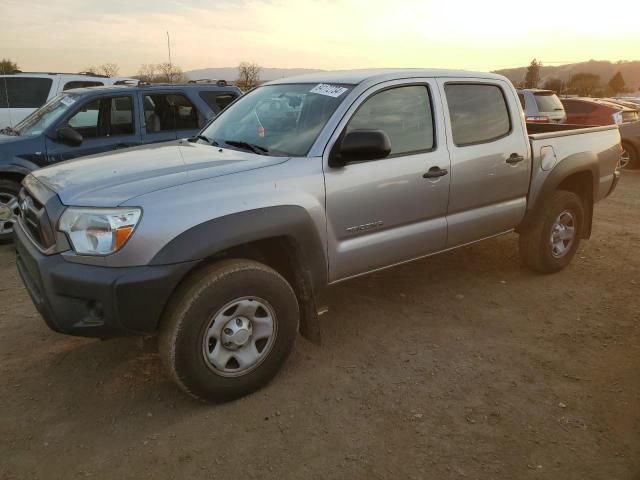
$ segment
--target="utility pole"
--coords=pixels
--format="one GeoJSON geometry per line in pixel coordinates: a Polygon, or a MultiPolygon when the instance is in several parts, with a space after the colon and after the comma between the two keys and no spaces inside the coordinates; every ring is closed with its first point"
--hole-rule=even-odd
{"type": "Polygon", "coordinates": [[[167,45],[168,49],[169,65],[169,76],[168,74],[169,79],[169,83],[173,83],[172,70],[171,48],[170,43],[170,38],[168,30],[167,33],[167,45]]]}

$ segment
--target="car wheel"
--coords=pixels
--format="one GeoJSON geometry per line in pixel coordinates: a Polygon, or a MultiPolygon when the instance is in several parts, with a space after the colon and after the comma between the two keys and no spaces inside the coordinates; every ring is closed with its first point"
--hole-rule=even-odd
{"type": "Polygon", "coordinates": [[[519,251],[523,263],[533,270],[543,273],[553,273],[565,268],[571,261],[579,246],[585,216],[583,203],[580,197],[572,192],[559,190],[554,193],[548,204],[545,212],[526,230],[520,233],[519,242],[519,251]]]}
{"type": "Polygon", "coordinates": [[[19,183],[10,180],[0,179],[0,243],[6,243],[12,240],[13,229],[19,215],[18,195],[21,187],[19,183]]]}
{"type": "Polygon", "coordinates": [[[292,288],[280,274],[266,265],[250,260],[235,259],[222,261],[203,268],[186,279],[171,299],[161,321],[159,347],[163,362],[171,377],[185,392],[198,399],[209,401],[225,401],[245,395],[265,385],[278,371],[292,350],[298,329],[299,311],[297,299],[292,288]]]}
{"type": "Polygon", "coordinates": [[[620,157],[620,169],[636,169],[640,168],[640,159],[637,150],[631,145],[623,141],[622,145],[623,151],[620,157]]]}

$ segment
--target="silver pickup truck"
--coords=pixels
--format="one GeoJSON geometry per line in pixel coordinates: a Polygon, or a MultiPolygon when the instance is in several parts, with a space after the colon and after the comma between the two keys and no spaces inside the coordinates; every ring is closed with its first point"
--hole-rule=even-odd
{"type": "Polygon", "coordinates": [[[372,70],[315,74],[267,83],[235,101],[192,139],[131,149],[64,163],[37,171],[25,178],[20,196],[20,217],[14,234],[19,272],[37,308],[53,331],[74,335],[98,337],[159,334],[159,350],[167,370],[180,387],[199,399],[222,400],[242,396],[271,380],[286,359],[298,333],[318,339],[318,296],[325,288],[351,278],[512,231],[519,232],[521,257],[532,270],[550,274],[569,264],[581,240],[590,236],[594,203],[611,193],[619,178],[620,136],[616,126],[589,128],[561,125],[534,125],[528,132],[517,93],[506,78],[494,74],[431,70],[372,70]]]}

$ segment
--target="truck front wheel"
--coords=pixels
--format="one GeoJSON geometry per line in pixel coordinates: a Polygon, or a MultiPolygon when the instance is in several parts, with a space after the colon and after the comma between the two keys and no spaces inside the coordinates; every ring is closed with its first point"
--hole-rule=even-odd
{"type": "Polygon", "coordinates": [[[528,228],[520,233],[519,242],[520,257],[525,265],[534,270],[543,273],[554,273],[566,267],[571,261],[579,246],[585,216],[583,203],[580,197],[574,192],[560,190],[555,192],[549,201],[545,212],[528,228]]]}
{"type": "Polygon", "coordinates": [[[161,321],[159,347],[163,362],[171,377],[185,392],[198,399],[210,401],[225,401],[245,395],[263,386],[276,374],[292,350],[298,329],[299,311],[297,299],[292,288],[279,273],[265,265],[254,261],[237,259],[223,261],[207,266],[186,279],[170,301],[161,321]]]}

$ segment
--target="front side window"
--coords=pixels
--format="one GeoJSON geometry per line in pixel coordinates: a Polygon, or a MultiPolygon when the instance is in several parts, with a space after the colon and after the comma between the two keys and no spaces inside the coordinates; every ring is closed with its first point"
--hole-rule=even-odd
{"type": "Polygon", "coordinates": [[[240,98],[232,105],[221,113],[201,134],[221,145],[228,141],[234,142],[225,146],[237,145],[241,142],[252,146],[267,155],[305,156],[336,109],[345,99],[353,86],[347,85],[313,84],[278,84],[259,87],[240,98]]]}
{"type": "Polygon", "coordinates": [[[19,77],[12,77],[6,76],[0,78],[0,108],[38,108],[44,105],[49,95],[53,79],[47,78],[19,77]]]}
{"type": "Polygon", "coordinates": [[[434,143],[434,126],[429,92],[426,86],[406,86],[385,90],[372,96],[363,103],[351,119],[346,129],[347,133],[356,130],[382,130],[388,135],[391,142],[391,155],[405,154],[433,149],[434,143]]]}
{"type": "Polygon", "coordinates": [[[84,138],[98,138],[102,137],[134,134],[135,130],[133,122],[133,105],[131,96],[123,96],[121,97],[114,97],[98,98],[87,103],[68,120],[68,125],[82,134],[84,138]]]}
{"type": "Polygon", "coordinates": [[[166,131],[187,130],[199,129],[202,124],[202,119],[197,109],[186,96],[179,94],[159,93],[145,95],[143,100],[146,128],[148,133],[153,133],[166,131]]]}
{"type": "Polygon", "coordinates": [[[225,108],[237,98],[237,95],[230,93],[222,92],[206,91],[202,91],[199,95],[207,104],[211,108],[213,112],[218,113],[225,108]]]}
{"type": "Polygon", "coordinates": [[[453,141],[458,146],[462,146],[495,140],[508,134],[511,128],[507,104],[501,88],[495,85],[479,84],[445,84],[445,92],[449,110],[453,141]]]}

